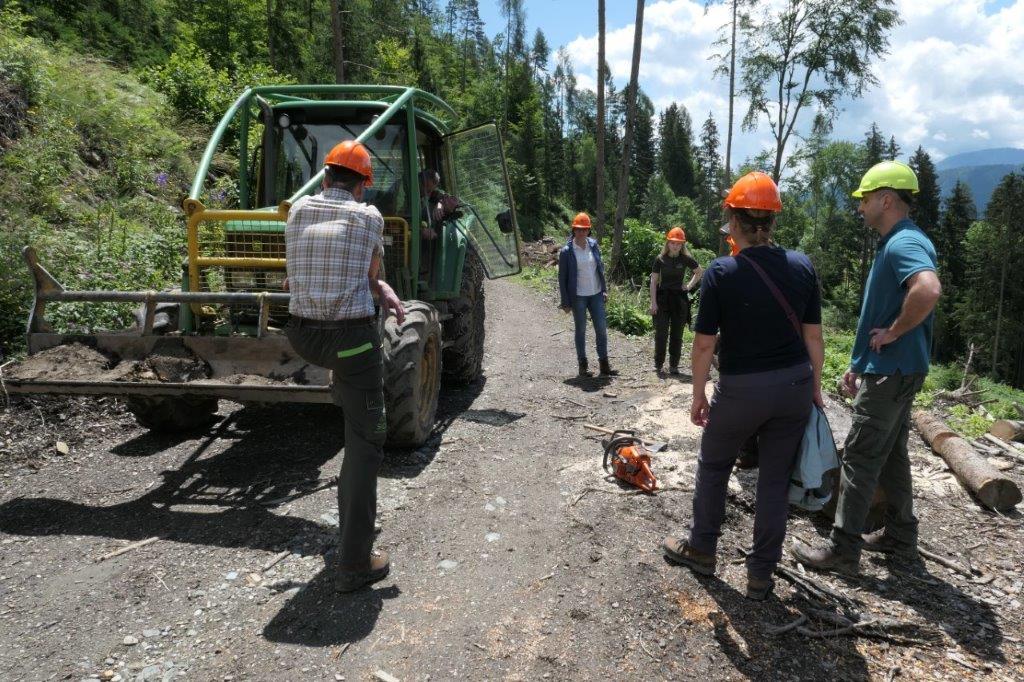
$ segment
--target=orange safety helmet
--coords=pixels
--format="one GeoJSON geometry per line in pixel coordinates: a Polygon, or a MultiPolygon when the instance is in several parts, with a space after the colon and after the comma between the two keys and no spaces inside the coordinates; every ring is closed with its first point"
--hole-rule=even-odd
{"type": "Polygon", "coordinates": [[[684,243],[686,242],[686,237],[684,229],[680,226],[675,226],[667,234],[666,241],[684,243]]]}
{"type": "Polygon", "coordinates": [[[771,177],[760,171],[753,171],[739,178],[730,190],[727,196],[723,202],[723,206],[738,209],[753,209],[770,211],[777,213],[782,211],[781,195],[778,187],[771,177]]]}
{"type": "Polygon", "coordinates": [[[585,212],[580,212],[574,217],[572,224],[572,229],[591,229],[592,226],[590,216],[585,212]]]}
{"type": "Polygon", "coordinates": [[[352,140],[345,140],[332,148],[325,158],[325,165],[341,167],[362,175],[366,180],[366,187],[371,187],[373,183],[373,171],[370,154],[366,147],[362,143],[352,140]]]}

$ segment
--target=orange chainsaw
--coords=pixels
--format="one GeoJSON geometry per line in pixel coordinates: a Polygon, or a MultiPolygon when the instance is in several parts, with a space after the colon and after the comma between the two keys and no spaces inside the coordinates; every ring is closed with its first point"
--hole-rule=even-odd
{"type": "Polygon", "coordinates": [[[653,493],[657,488],[657,481],[650,468],[650,452],[645,446],[643,440],[637,437],[634,431],[614,431],[611,437],[605,444],[603,460],[603,468],[617,478],[637,487],[646,492],[653,493]]]}

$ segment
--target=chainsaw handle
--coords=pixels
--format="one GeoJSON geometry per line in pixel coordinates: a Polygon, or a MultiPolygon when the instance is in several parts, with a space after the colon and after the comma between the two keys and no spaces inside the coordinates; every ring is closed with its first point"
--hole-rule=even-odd
{"type": "Polygon", "coordinates": [[[639,444],[642,445],[642,441],[636,439],[634,431],[623,430],[614,432],[612,437],[605,446],[603,456],[603,467],[605,471],[610,473],[614,470],[610,466],[609,459],[615,456],[619,447],[639,444]]]}

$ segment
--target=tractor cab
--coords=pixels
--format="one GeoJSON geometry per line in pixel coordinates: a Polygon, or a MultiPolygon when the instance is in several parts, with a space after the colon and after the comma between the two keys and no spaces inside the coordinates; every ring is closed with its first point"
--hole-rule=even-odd
{"type": "MultiPolygon", "coordinates": [[[[274,99],[272,93],[257,97],[262,134],[249,162],[248,187],[238,193],[243,208],[274,207],[320,189],[314,178],[320,178],[326,154],[343,139],[360,139],[370,152],[374,170],[374,184],[364,195],[364,201],[377,207],[385,219],[385,265],[387,279],[402,298],[446,299],[458,294],[461,265],[468,247],[477,253],[488,277],[501,277],[519,271],[517,232],[498,131],[492,123],[451,134],[441,120],[417,109],[414,116],[394,115],[381,125],[380,120],[387,111],[389,103],[360,100],[330,100],[274,99]],[[426,192],[425,177],[438,177],[438,187],[455,207],[436,217],[426,192]]],[[[247,281],[236,280],[242,285],[231,290],[247,290],[247,281]]]]}

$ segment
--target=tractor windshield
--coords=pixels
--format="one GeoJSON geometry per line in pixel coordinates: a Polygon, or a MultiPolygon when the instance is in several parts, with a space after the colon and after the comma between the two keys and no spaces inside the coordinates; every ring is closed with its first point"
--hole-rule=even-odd
{"type": "MultiPolygon", "coordinates": [[[[288,198],[323,167],[326,154],[338,143],[346,139],[354,139],[366,129],[369,124],[323,123],[292,124],[277,130],[277,165],[274,175],[274,185],[277,202],[288,198]]],[[[406,142],[405,127],[400,124],[388,124],[365,142],[371,154],[374,173],[373,187],[368,190],[365,199],[376,207],[385,215],[408,214],[408,186],[403,171],[406,142]]]]}

